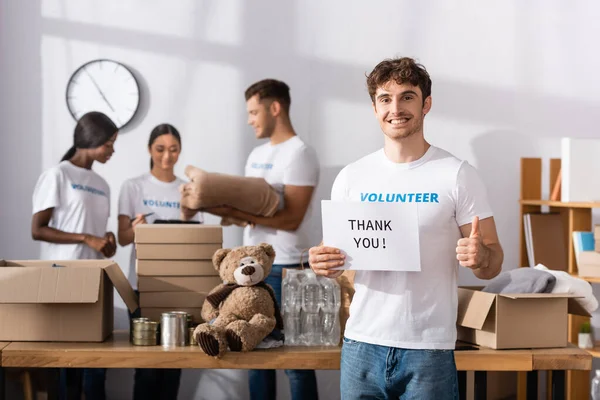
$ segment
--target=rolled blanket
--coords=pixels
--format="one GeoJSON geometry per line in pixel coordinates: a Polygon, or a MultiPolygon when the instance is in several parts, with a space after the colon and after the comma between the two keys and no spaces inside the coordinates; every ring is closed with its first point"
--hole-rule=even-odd
{"type": "Polygon", "coordinates": [[[551,273],[544,271],[526,267],[523,267],[500,273],[497,277],[493,278],[482,291],[496,294],[503,293],[551,293],[556,283],[556,278],[551,273]]]}
{"type": "Polygon", "coordinates": [[[555,277],[556,281],[551,293],[563,293],[576,295],[583,297],[575,299],[583,308],[591,314],[598,308],[598,302],[593,293],[593,289],[590,283],[582,279],[571,276],[570,274],[564,271],[550,270],[542,264],[538,264],[533,269],[551,274],[555,277]]]}
{"type": "MultiPolygon", "coordinates": [[[[262,178],[243,177],[225,174],[208,172],[192,166],[186,166],[185,173],[191,181],[180,187],[181,199],[181,205],[192,210],[201,210],[213,207],[228,206],[253,215],[269,217],[274,215],[280,206],[281,196],[277,191],[262,178]]],[[[244,226],[246,222],[224,217],[222,225],[234,224],[244,226]]]]}

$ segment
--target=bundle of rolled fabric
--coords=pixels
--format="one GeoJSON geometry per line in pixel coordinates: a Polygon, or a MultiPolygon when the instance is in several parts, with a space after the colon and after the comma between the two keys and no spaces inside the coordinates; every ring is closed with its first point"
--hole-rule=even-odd
{"type": "MultiPolygon", "coordinates": [[[[262,178],[244,177],[225,174],[208,172],[190,165],[185,168],[185,175],[190,179],[189,183],[181,185],[179,189],[182,196],[181,205],[191,210],[201,211],[215,207],[229,206],[249,214],[268,217],[273,216],[282,205],[282,195],[262,178]]],[[[243,221],[232,218],[226,217],[221,220],[221,225],[229,225],[233,224],[241,226],[247,225],[247,221],[243,221]]]]}
{"type": "Polygon", "coordinates": [[[481,291],[486,292],[499,294],[502,293],[551,293],[556,283],[556,278],[551,274],[540,270],[529,268],[515,268],[515,269],[503,272],[496,277],[489,281],[488,285],[481,291]]]}
{"type": "Polygon", "coordinates": [[[598,301],[593,293],[593,289],[590,283],[582,279],[575,277],[564,271],[551,270],[542,264],[538,264],[533,268],[536,270],[548,273],[555,277],[556,281],[551,293],[566,293],[576,295],[582,297],[574,299],[590,314],[598,308],[598,301]]]}
{"type": "Polygon", "coordinates": [[[550,270],[542,264],[538,264],[533,268],[525,267],[503,272],[489,282],[488,285],[481,291],[492,293],[550,293],[573,294],[581,297],[575,299],[584,309],[590,313],[594,312],[598,307],[598,302],[593,293],[592,287],[589,283],[582,279],[574,277],[563,271],[550,270]]]}

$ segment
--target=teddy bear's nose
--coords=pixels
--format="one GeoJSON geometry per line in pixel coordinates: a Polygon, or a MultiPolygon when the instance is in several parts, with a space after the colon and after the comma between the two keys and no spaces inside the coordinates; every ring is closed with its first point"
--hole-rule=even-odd
{"type": "Polygon", "coordinates": [[[241,272],[244,275],[251,275],[255,272],[255,268],[251,266],[247,266],[243,268],[241,272]]]}

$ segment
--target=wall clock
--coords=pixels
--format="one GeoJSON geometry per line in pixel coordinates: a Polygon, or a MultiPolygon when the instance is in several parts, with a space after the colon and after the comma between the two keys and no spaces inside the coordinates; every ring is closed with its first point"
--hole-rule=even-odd
{"type": "Polygon", "coordinates": [[[99,59],[85,63],[74,72],[68,81],[66,93],[66,100],[69,111],[76,121],[84,114],[91,111],[98,111],[107,115],[120,129],[127,125],[134,117],[139,109],[140,99],[139,83],[130,69],[121,63],[106,59],[99,59]]]}

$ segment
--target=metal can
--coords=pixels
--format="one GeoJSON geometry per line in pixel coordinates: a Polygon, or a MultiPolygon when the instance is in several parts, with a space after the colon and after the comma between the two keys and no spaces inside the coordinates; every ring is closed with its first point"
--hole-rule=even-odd
{"type": "Polygon", "coordinates": [[[191,326],[190,328],[189,326],[188,343],[190,346],[194,346],[198,344],[194,335],[194,332],[196,328],[196,326],[191,326]]]}
{"type": "Polygon", "coordinates": [[[140,343],[139,345],[150,345],[151,342],[155,346],[158,342],[158,323],[154,321],[146,320],[139,320],[132,323],[133,328],[130,333],[131,341],[133,344],[140,343]]]}
{"type": "Polygon", "coordinates": [[[138,346],[156,346],[157,344],[156,339],[154,338],[150,339],[138,338],[134,337],[132,340],[132,344],[138,346]]]}
{"type": "Polygon", "coordinates": [[[168,312],[166,313],[162,313],[161,318],[161,345],[165,347],[181,347],[186,346],[188,333],[187,324],[187,313],[183,312],[168,312]]]}

